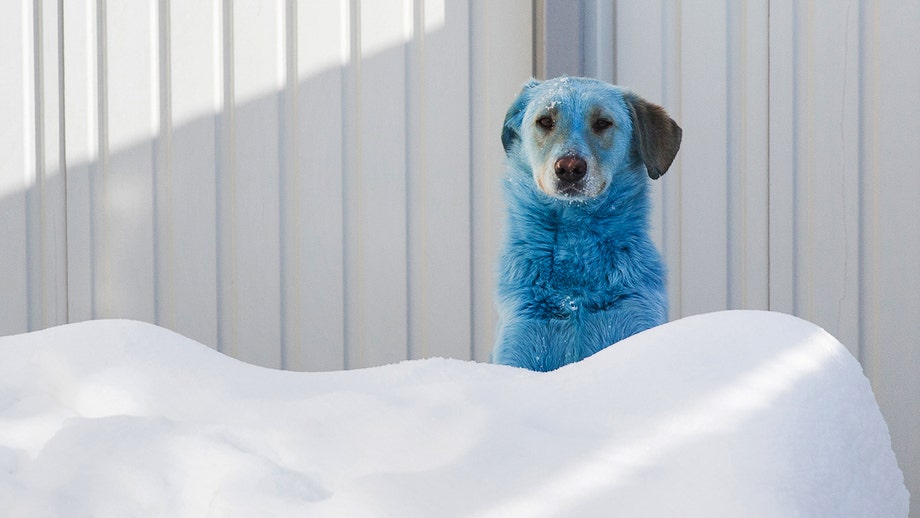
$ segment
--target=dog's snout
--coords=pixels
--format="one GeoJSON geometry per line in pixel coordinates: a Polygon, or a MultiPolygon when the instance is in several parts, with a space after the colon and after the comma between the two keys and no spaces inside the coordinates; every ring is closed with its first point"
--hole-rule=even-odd
{"type": "Polygon", "coordinates": [[[566,156],[557,160],[554,165],[555,173],[560,180],[566,182],[575,182],[583,178],[587,172],[587,164],[585,160],[577,156],[566,156]]]}

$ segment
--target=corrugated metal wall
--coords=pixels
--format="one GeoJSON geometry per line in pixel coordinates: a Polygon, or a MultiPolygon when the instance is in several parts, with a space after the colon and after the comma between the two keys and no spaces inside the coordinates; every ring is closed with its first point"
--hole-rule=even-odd
{"type": "Polygon", "coordinates": [[[127,317],[159,323],[254,364],[309,370],[352,368],[433,355],[486,360],[495,326],[492,297],[493,265],[502,225],[500,124],[507,105],[527,76],[578,72],[618,82],[667,107],[684,128],[685,139],[673,171],[655,184],[654,233],[669,262],[672,318],[723,308],[764,308],[793,313],[822,325],[841,339],[861,361],[881,404],[920,517],[920,256],[920,235],[913,223],[920,215],[920,63],[912,53],[920,44],[919,2],[796,2],[789,0],[696,3],[612,0],[464,2],[427,0],[195,1],[20,0],[0,3],[3,121],[0,125],[0,334],[15,333],[88,318],[127,317]]]}
{"type": "Polygon", "coordinates": [[[495,325],[492,301],[492,264],[502,223],[500,126],[505,108],[532,69],[532,2],[461,2],[437,0],[181,1],[26,0],[2,3],[5,79],[0,88],[6,101],[2,141],[7,148],[0,183],[2,247],[0,333],[22,332],[69,321],[114,317],[140,319],[166,326],[249,362],[276,367],[314,370],[352,368],[435,355],[487,360],[495,325]]]}
{"type": "Polygon", "coordinates": [[[672,318],[724,308],[758,308],[792,313],[817,323],[839,338],[862,363],[890,428],[895,450],[913,496],[912,516],[920,517],[920,229],[920,96],[920,2],[756,1],[710,1],[704,2],[584,0],[557,2],[538,2],[538,31],[546,34],[541,71],[550,76],[564,73],[593,75],[625,85],[668,108],[684,128],[684,140],[674,168],[656,184],[655,233],[668,261],[672,318]]]}

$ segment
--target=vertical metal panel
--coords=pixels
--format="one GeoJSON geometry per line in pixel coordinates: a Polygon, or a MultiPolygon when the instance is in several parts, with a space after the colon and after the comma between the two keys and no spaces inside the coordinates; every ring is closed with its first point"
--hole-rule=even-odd
{"type": "Polygon", "coordinates": [[[234,221],[228,217],[234,210],[233,202],[235,190],[236,164],[233,150],[236,108],[233,76],[235,63],[234,56],[235,44],[233,18],[233,0],[222,0],[219,13],[221,45],[219,79],[221,96],[216,137],[218,157],[216,161],[215,192],[216,260],[217,290],[214,303],[217,311],[217,349],[230,354],[236,346],[236,320],[234,299],[237,295],[235,280],[236,269],[230,252],[235,246],[235,234],[234,221]]]}
{"type": "Polygon", "coordinates": [[[796,66],[794,41],[796,32],[795,3],[787,0],[770,2],[769,53],[769,233],[769,309],[789,313],[795,313],[794,297],[795,293],[794,254],[796,239],[794,228],[796,205],[793,197],[796,171],[795,162],[796,154],[794,125],[796,92],[795,79],[796,66]]]}
{"type": "MultiPolygon", "coordinates": [[[[66,291],[66,249],[64,179],[60,157],[61,149],[60,74],[61,62],[57,3],[50,0],[32,0],[32,62],[22,62],[28,72],[30,66],[33,73],[32,103],[33,113],[26,116],[33,118],[32,126],[34,131],[33,162],[34,174],[26,191],[28,229],[27,234],[29,309],[29,330],[67,322],[66,291]]],[[[25,102],[22,107],[28,108],[31,103],[25,102]]]]}
{"type": "Polygon", "coordinates": [[[494,302],[494,285],[495,263],[502,238],[505,215],[502,189],[505,167],[500,135],[505,112],[527,78],[533,74],[531,57],[532,47],[532,1],[496,2],[485,0],[474,0],[471,6],[471,40],[472,150],[472,273],[473,359],[486,362],[492,349],[497,320],[494,302]]]}
{"type": "Polygon", "coordinates": [[[63,7],[64,67],[65,154],[67,210],[67,280],[68,316],[72,322],[96,317],[95,304],[94,231],[93,227],[94,187],[98,182],[98,126],[97,67],[96,1],[92,0],[65,2],[63,7]]]}
{"type": "Polygon", "coordinates": [[[294,45],[296,60],[289,56],[287,86],[289,102],[285,110],[289,126],[290,153],[284,169],[285,181],[282,192],[284,237],[283,280],[285,368],[303,370],[330,370],[343,368],[345,364],[344,325],[344,280],[343,165],[344,161],[343,134],[344,66],[349,56],[349,3],[338,0],[326,0],[319,2],[311,2],[309,8],[298,2],[290,2],[296,9],[293,31],[287,35],[294,45]]]}
{"type": "Polygon", "coordinates": [[[284,27],[285,6],[281,0],[224,3],[223,22],[225,52],[223,78],[225,85],[224,111],[225,123],[221,138],[226,148],[220,175],[222,188],[218,205],[218,224],[223,232],[219,250],[221,280],[219,321],[222,351],[249,362],[267,366],[279,366],[281,357],[280,264],[280,182],[281,102],[284,89],[285,58],[284,27]]]}
{"type": "Polygon", "coordinates": [[[728,245],[727,141],[728,129],[727,82],[728,70],[727,43],[728,21],[727,2],[714,1],[691,9],[682,9],[680,19],[681,57],[681,102],[680,122],[684,131],[681,149],[681,202],[680,217],[681,239],[681,315],[688,315],[727,307],[728,284],[726,275],[728,245]]]}
{"type": "MultiPolygon", "coordinates": [[[[669,316],[674,319],[684,314],[680,287],[683,283],[683,275],[681,253],[683,234],[682,230],[681,207],[683,196],[683,158],[679,152],[671,167],[672,171],[670,178],[666,178],[664,182],[653,182],[652,194],[654,202],[652,215],[660,217],[659,221],[654,219],[651,225],[662,229],[662,250],[668,273],[669,316]],[[655,194],[656,189],[660,194],[660,198],[655,194]]],[[[661,104],[681,122],[683,105],[682,86],[682,38],[681,34],[682,12],[681,4],[662,0],[661,25],[662,48],[661,65],[663,72],[661,87],[661,104]]]]}
{"type": "Polygon", "coordinates": [[[797,17],[801,29],[797,35],[797,61],[796,136],[796,171],[795,200],[798,205],[795,231],[798,237],[795,276],[803,282],[796,285],[796,313],[830,330],[857,355],[858,345],[858,221],[859,207],[858,184],[859,179],[858,86],[858,10],[831,5],[799,3],[797,17]]]}
{"type": "Polygon", "coordinates": [[[555,1],[535,0],[534,29],[535,58],[534,75],[541,79],[565,75],[589,76],[612,82],[615,74],[615,32],[610,30],[616,23],[615,0],[583,0],[555,1]]]}
{"type": "MultiPolygon", "coordinates": [[[[542,11],[536,19],[541,23],[539,40],[535,44],[543,46],[543,60],[539,72],[542,79],[566,75],[585,75],[585,0],[568,0],[566,1],[546,1],[536,2],[542,11]]],[[[597,47],[592,42],[592,47],[597,47]]]]}
{"type": "Polygon", "coordinates": [[[729,237],[728,260],[728,308],[765,309],[769,307],[769,284],[767,275],[769,250],[768,165],[769,139],[768,99],[769,47],[768,4],[756,1],[728,3],[728,65],[727,106],[728,126],[727,137],[728,233],[729,237]]]}
{"type": "Polygon", "coordinates": [[[12,333],[28,331],[29,327],[29,303],[34,303],[30,296],[28,266],[29,243],[35,236],[29,236],[29,209],[26,194],[35,188],[35,120],[34,113],[35,85],[33,67],[35,53],[33,31],[31,1],[20,0],[15,2],[6,2],[0,9],[0,19],[6,20],[5,29],[0,36],[0,61],[11,64],[0,83],[0,93],[6,101],[3,110],[4,123],[0,127],[0,144],[4,158],[0,173],[0,240],[5,245],[0,248],[0,293],[19,303],[4,304],[4,311],[0,311],[0,326],[12,333]]]}
{"type": "Polygon", "coordinates": [[[98,5],[100,34],[99,38],[101,107],[100,142],[102,171],[101,188],[95,201],[96,228],[99,239],[97,270],[99,315],[104,317],[116,316],[147,321],[155,321],[154,238],[154,204],[153,161],[155,154],[154,138],[158,128],[157,49],[157,18],[156,3],[150,2],[142,5],[126,2],[100,0],[98,5]]]}
{"type": "Polygon", "coordinates": [[[915,56],[920,40],[920,4],[913,2],[892,10],[885,2],[867,2],[859,12],[862,37],[860,46],[861,130],[861,224],[861,312],[863,325],[860,358],[891,430],[893,446],[911,494],[911,517],[920,516],[920,362],[920,260],[920,235],[914,222],[920,218],[920,169],[916,158],[917,144],[920,140],[920,63],[915,56]]]}
{"type": "Polygon", "coordinates": [[[53,0],[40,0],[42,14],[41,24],[42,64],[42,110],[39,119],[43,128],[42,152],[39,159],[43,162],[42,193],[42,317],[33,321],[36,328],[68,323],[67,286],[68,275],[67,270],[66,194],[63,91],[63,45],[61,4],[53,0]]]}
{"type": "Polygon", "coordinates": [[[415,0],[413,30],[409,46],[407,98],[408,132],[408,206],[409,354],[412,358],[438,356],[468,358],[471,351],[471,228],[469,217],[471,210],[471,185],[470,66],[457,66],[470,62],[470,8],[466,3],[435,0],[415,0]]]}
{"type": "Polygon", "coordinates": [[[213,347],[217,347],[217,247],[216,228],[217,116],[221,95],[221,33],[220,0],[186,2],[165,0],[160,2],[159,33],[159,125],[156,174],[157,314],[158,323],[213,347]]]}
{"type": "Polygon", "coordinates": [[[610,82],[615,82],[616,60],[615,31],[610,30],[611,26],[616,27],[616,0],[584,0],[584,37],[585,41],[584,60],[584,75],[593,77],[610,82]]]}
{"type": "Polygon", "coordinates": [[[350,150],[345,172],[346,296],[346,367],[360,367],[389,363],[406,358],[408,334],[406,182],[406,42],[411,26],[411,6],[406,0],[372,1],[352,2],[352,48],[349,76],[351,97],[344,101],[353,105],[346,129],[346,145],[350,150]]]}

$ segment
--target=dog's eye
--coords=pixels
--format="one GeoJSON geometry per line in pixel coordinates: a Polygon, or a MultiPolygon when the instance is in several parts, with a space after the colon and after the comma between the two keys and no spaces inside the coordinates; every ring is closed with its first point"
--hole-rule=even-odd
{"type": "Polygon", "coordinates": [[[599,133],[604,131],[608,129],[613,126],[613,122],[608,119],[601,118],[594,121],[592,127],[594,131],[599,133]]]}
{"type": "Polygon", "coordinates": [[[552,118],[547,116],[543,116],[537,120],[537,125],[546,130],[552,130],[554,127],[554,122],[552,118]]]}

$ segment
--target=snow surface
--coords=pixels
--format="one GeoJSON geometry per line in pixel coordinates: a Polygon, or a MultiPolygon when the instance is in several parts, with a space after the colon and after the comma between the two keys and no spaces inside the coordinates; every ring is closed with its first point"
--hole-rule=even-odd
{"type": "Polygon", "coordinates": [[[165,329],[134,321],[93,321],[0,339],[0,516],[9,517],[239,517],[312,516],[345,517],[764,516],[903,517],[908,515],[908,497],[882,416],[859,365],[839,342],[813,324],[775,313],[735,311],[686,318],[634,336],[586,360],[551,373],[535,373],[509,367],[445,359],[416,360],[372,369],[329,373],[284,372],[246,365],[165,329]]]}

